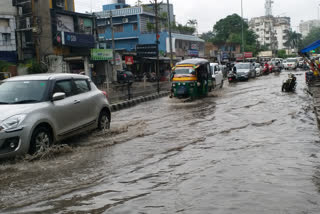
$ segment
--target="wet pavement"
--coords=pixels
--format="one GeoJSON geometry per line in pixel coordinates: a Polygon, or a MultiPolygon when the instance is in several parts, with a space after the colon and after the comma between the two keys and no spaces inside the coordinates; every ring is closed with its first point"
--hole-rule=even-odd
{"type": "Polygon", "coordinates": [[[279,76],[271,75],[231,85],[225,84],[224,89],[214,92],[207,98],[189,103],[184,103],[179,100],[165,98],[141,104],[133,108],[114,113],[111,131],[105,135],[97,132],[70,139],[67,146],[57,149],[55,154],[44,159],[30,161],[29,159],[0,163],[0,213],[110,213],[114,214],[175,213],[201,214],[206,213],[240,214],[285,213],[313,214],[320,213],[320,139],[316,121],[312,106],[312,99],[305,91],[304,76],[299,71],[297,93],[281,93],[281,82],[288,76],[286,71],[279,76]]]}

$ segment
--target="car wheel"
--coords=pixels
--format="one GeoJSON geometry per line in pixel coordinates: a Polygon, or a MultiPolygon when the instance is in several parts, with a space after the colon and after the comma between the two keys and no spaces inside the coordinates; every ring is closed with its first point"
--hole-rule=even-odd
{"type": "Polygon", "coordinates": [[[101,130],[106,131],[104,130],[110,129],[110,122],[109,115],[106,110],[105,110],[101,111],[101,112],[99,116],[98,125],[98,129],[101,130]]]}
{"type": "Polygon", "coordinates": [[[29,152],[30,154],[34,154],[36,153],[45,151],[48,147],[52,145],[53,141],[53,137],[51,132],[48,128],[41,126],[39,127],[37,127],[34,131],[31,138],[29,152]]]}
{"type": "Polygon", "coordinates": [[[212,86],[214,90],[216,87],[216,81],[217,80],[213,79],[213,83],[212,86]]]}
{"type": "Polygon", "coordinates": [[[220,88],[223,88],[224,80],[222,80],[221,83],[220,88]]]}

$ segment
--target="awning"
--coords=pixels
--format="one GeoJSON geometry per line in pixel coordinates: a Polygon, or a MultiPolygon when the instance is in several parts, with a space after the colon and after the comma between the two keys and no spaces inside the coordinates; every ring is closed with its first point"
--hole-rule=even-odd
{"type": "Polygon", "coordinates": [[[174,39],[188,41],[201,42],[205,42],[205,41],[196,36],[191,35],[187,35],[181,34],[172,33],[172,38],[174,39]]]}
{"type": "Polygon", "coordinates": [[[319,47],[320,47],[320,40],[317,41],[309,45],[300,51],[302,53],[306,53],[311,51],[319,47]]]}

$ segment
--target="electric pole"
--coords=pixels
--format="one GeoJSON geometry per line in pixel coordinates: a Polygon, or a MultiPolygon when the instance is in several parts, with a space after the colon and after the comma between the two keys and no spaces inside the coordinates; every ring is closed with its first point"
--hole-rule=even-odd
{"type": "Polygon", "coordinates": [[[159,36],[158,31],[159,33],[159,28],[158,11],[158,5],[157,0],[155,0],[155,22],[156,38],[157,54],[156,67],[157,83],[157,90],[159,94],[160,92],[160,85],[159,81],[160,77],[159,72],[159,36]]]}
{"type": "Polygon", "coordinates": [[[116,58],[115,48],[114,31],[113,21],[113,17],[112,10],[110,10],[110,22],[112,37],[112,48],[113,58],[112,73],[113,81],[115,81],[116,83],[117,79],[116,66],[116,61],[115,56],[116,58]]]}
{"type": "Polygon", "coordinates": [[[170,53],[170,66],[173,67],[173,55],[172,40],[171,24],[171,14],[169,0],[167,0],[168,17],[168,21],[169,37],[170,53]]]}
{"type": "Polygon", "coordinates": [[[242,49],[243,63],[245,61],[244,48],[244,26],[243,11],[243,0],[241,0],[241,11],[242,23],[241,21],[242,25],[242,49]]]}

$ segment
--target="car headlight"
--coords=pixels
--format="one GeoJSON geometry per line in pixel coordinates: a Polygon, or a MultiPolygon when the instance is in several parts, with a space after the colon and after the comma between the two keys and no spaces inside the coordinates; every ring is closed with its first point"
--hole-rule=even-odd
{"type": "Polygon", "coordinates": [[[174,83],[171,85],[174,87],[177,85],[174,83]]]}
{"type": "Polygon", "coordinates": [[[18,128],[21,123],[22,123],[26,116],[27,115],[16,115],[14,116],[13,116],[3,121],[0,126],[1,128],[0,127],[0,131],[2,127],[3,130],[10,130],[18,128]]]}

